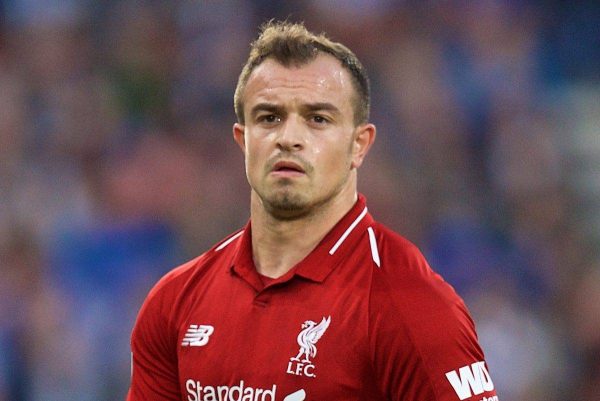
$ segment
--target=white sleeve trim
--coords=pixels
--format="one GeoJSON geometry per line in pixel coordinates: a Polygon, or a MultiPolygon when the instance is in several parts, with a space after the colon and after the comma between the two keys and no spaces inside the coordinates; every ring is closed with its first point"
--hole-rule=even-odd
{"type": "Polygon", "coordinates": [[[380,258],[378,250],[375,236],[374,231],[372,227],[368,227],[368,231],[371,250],[372,258],[376,265],[380,268],[381,266],[380,262],[380,258]]]}

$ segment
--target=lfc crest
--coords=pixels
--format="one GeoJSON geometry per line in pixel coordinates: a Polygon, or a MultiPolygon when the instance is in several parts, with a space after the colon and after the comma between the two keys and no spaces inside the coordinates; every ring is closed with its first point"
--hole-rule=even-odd
{"type": "Polygon", "coordinates": [[[305,321],[301,326],[302,329],[297,337],[297,342],[300,348],[297,355],[290,358],[286,373],[300,376],[315,377],[315,367],[310,358],[316,357],[317,351],[316,344],[328,328],[332,318],[329,315],[326,319],[324,316],[320,323],[317,323],[311,320],[305,321]]]}

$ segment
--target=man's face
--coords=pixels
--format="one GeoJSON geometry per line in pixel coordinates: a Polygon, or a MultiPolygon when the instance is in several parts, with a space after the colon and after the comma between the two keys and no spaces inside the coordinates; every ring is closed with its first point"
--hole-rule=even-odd
{"type": "Polygon", "coordinates": [[[267,59],[253,71],[247,83],[243,97],[245,125],[234,124],[234,137],[245,153],[246,171],[250,185],[270,213],[279,218],[290,219],[302,216],[310,212],[313,207],[327,203],[343,191],[355,191],[356,181],[350,178],[354,169],[360,165],[363,156],[357,136],[362,128],[355,127],[353,102],[355,94],[350,75],[335,58],[321,53],[314,61],[300,67],[287,68],[273,60],[267,59]]]}

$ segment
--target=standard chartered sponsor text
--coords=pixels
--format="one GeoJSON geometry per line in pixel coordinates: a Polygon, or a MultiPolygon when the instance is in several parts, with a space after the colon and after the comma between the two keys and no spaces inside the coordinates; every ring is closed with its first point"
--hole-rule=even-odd
{"type": "Polygon", "coordinates": [[[277,385],[274,384],[270,389],[257,388],[246,386],[242,379],[238,385],[229,386],[227,385],[212,386],[208,385],[202,385],[200,381],[189,379],[186,382],[187,401],[275,401],[276,391],[277,385]]]}

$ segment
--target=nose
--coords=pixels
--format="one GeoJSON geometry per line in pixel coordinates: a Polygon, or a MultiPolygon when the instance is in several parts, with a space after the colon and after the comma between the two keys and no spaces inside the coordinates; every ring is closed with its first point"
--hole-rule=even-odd
{"type": "Polygon", "coordinates": [[[284,123],[280,125],[277,135],[277,146],[280,150],[289,151],[296,151],[304,149],[306,138],[306,128],[299,119],[291,116],[286,119],[284,123]]]}

